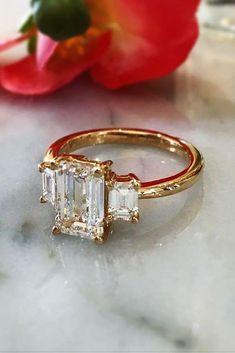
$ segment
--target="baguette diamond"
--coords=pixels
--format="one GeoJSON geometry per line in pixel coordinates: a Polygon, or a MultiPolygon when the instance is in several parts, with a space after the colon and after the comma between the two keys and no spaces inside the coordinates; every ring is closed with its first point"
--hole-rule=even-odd
{"type": "Polygon", "coordinates": [[[47,167],[43,173],[43,196],[54,205],[57,213],[55,226],[63,233],[78,236],[90,238],[92,239],[103,235],[104,229],[105,200],[104,195],[105,191],[104,187],[105,181],[105,177],[101,172],[98,177],[95,173],[97,167],[92,164],[86,163],[86,165],[79,163],[74,164],[69,162],[62,162],[59,167],[58,170],[52,171],[47,167]]]}
{"type": "Polygon", "coordinates": [[[53,205],[54,205],[56,196],[55,194],[56,192],[56,173],[55,171],[48,168],[47,168],[43,171],[42,176],[43,192],[42,197],[43,195],[44,200],[49,202],[53,205]]]}
{"type": "Polygon", "coordinates": [[[132,181],[120,182],[116,181],[112,189],[109,193],[109,211],[112,216],[114,220],[118,220],[131,221],[134,214],[138,213],[138,193],[132,181]]]}

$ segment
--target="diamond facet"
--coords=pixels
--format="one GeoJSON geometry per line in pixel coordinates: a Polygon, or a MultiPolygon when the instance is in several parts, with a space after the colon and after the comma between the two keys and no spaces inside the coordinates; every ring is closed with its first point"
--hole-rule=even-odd
{"type": "Polygon", "coordinates": [[[112,189],[109,193],[109,212],[112,216],[114,220],[120,220],[131,221],[134,214],[138,213],[138,193],[135,188],[134,184],[130,181],[120,182],[116,181],[112,189]]]}

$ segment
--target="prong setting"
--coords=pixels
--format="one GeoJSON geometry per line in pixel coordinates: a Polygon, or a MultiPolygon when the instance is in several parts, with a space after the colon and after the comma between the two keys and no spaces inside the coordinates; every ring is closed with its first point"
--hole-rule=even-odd
{"type": "Polygon", "coordinates": [[[102,162],[100,164],[101,169],[105,172],[107,172],[111,170],[111,166],[113,165],[113,161],[109,160],[102,162]]]}
{"type": "Polygon", "coordinates": [[[39,172],[42,173],[47,169],[49,169],[54,171],[54,170],[58,169],[58,164],[53,161],[51,162],[43,162],[38,165],[39,172]]]}
{"type": "Polygon", "coordinates": [[[40,173],[43,173],[45,169],[49,167],[49,165],[45,162],[43,162],[38,165],[38,169],[40,173]]]}
{"type": "Polygon", "coordinates": [[[140,212],[136,210],[132,212],[131,215],[131,221],[133,224],[137,224],[138,223],[140,218],[139,213],[140,212]]]}
{"type": "Polygon", "coordinates": [[[61,234],[61,230],[58,226],[54,225],[56,226],[53,226],[52,230],[52,234],[55,236],[57,236],[61,234]]]}
{"type": "Polygon", "coordinates": [[[105,241],[104,236],[96,236],[94,239],[95,243],[98,245],[102,245],[105,241]]]}
{"type": "Polygon", "coordinates": [[[47,199],[43,196],[40,196],[39,200],[41,204],[47,203],[47,199]]]}
{"type": "Polygon", "coordinates": [[[102,177],[103,173],[101,169],[95,169],[93,173],[93,176],[97,178],[98,178],[102,177]]]}

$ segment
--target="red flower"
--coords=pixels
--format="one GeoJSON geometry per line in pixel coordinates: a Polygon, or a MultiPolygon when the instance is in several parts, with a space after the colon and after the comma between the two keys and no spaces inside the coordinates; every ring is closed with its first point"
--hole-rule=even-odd
{"type": "MultiPolygon", "coordinates": [[[[60,42],[56,42],[44,35],[38,33],[38,42],[36,54],[31,55],[20,61],[10,65],[0,67],[0,84],[10,91],[25,94],[42,94],[55,90],[69,82],[85,70],[89,69],[93,79],[108,88],[115,89],[130,84],[152,78],[158,78],[171,72],[175,69],[186,59],[198,36],[198,27],[195,15],[197,10],[199,0],[93,0],[86,0],[87,6],[89,7],[92,19],[92,26],[82,35],[60,42]]],[[[15,43],[11,41],[10,43],[0,43],[0,51],[15,43]]],[[[24,36],[16,41],[25,40],[28,36],[24,36]]]]}

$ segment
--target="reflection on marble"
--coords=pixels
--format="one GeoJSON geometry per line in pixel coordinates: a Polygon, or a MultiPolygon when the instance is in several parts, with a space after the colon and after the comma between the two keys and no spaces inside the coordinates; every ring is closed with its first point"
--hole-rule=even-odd
{"type": "MultiPolygon", "coordinates": [[[[234,115],[235,102],[234,98],[235,46],[229,38],[216,37],[212,32],[203,32],[201,39],[188,61],[176,74],[157,82],[153,81],[114,92],[108,92],[90,82],[86,76],[68,87],[48,97],[36,98],[22,98],[0,91],[0,147],[1,153],[0,196],[0,351],[99,352],[196,352],[235,351],[235,307],[234,302],[235,290],[234,183],[235,124],[234,115]],[[48,206],[38,204],[38,198],[41,192],[41,181],[35,165],[41,160],[46,147],[57,138],[65,134],[79,130],[113,126],[128,126],[162,130],[168,133],[178,135],[195,143],[205,156],[206,168],[203,179],[192,189],[171,197],[154,200],[141,200],[141,224],[116,223],[110,239],[104,246],[98,247],[91,242],[64,236],[53,238],[49,234],[53,221],[53,210],[48,206]]],[[[144,178],[167,174],[176,171],[181,162],[169,154],[145,149],[125,148],[107,149],[100,147],[88,152],[101,158],[113,156],[117,170],[132,171],[144,178]]]]}

